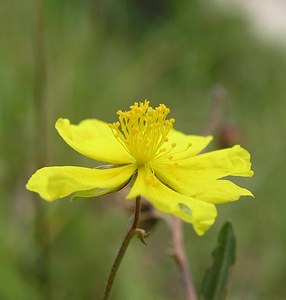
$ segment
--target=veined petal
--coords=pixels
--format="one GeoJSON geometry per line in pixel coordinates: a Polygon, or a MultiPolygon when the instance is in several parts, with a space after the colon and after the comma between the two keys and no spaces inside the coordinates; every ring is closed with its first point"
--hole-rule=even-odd
{"type": "Polygon", "coordinates": [[[126,184],[136,169],[136,165],[129,165],[107,169],[93,169],[73,166],[53,167],[47,167],[40,169],[31,177],[26,186],[27,189],[31,191],[36,192],[44,199],[48,201],[52,201],[56,199],[65,197],[76,192],[80,192],[81,193],[91,191],[90,196],[101,195],[112,191],[126,184]]]}
{"type": "Polygon", "coordinates": [[[201,152],[204,148],[206,148],[213,138],[212,136],[208,136],[204,137],[205,136],[187,135],[174,129],[171,129],[167,137],[168,137],[168,141],[164,145],[167,149],[171,147],[171,146],[175,144],[174,152],[179,153],[183,153],[187,154],[187,157],[190,157],[196,155],[201,152]],[[187,152],[185,152],[186,150],[187,148],[187,152]]]}
{"type": "MultiPolygon", "coordinates": [[[[222,180],[217,180],[218,178],[222,178],[228,176],[244,176],[249,177],[253,175],[253,171],[251,169],[250,156],[248,152],[239,146],[235,146],[232,148],[215,151],[205,154],[198,155],[191,158],[174,162],[171,160],[166,159],[160,162],[153,161],[151,165],[157,177],[163,182],[177,191],[184,194],[196,197],[203,192],[208,190],[216,185],[218,190],[222,188],[222,180]]],[[[216,196],[212,201],[212,203],[221,203],[236,200],[238,199],[237,193],[241,195],[250,195],[244,191],[246,190],[230,183],[229,185],[236,187],[236,193],[227,200],[226,195],[220,200],[216,196]]],[[[221,196],[223,191],[220,191],[221,196]]]]}
{"type": "Polygon", "coordinates": [[[111,129],[107,123],[96,119],[88,119],[81,122],[77,125],[72,125],[68,119],[59,118],[57,121],[55,126],[57,130],[66,143],[78,152],[90,158],[101,161],[117,164],[126,164],[134,162],[134,158],[128,153],[114,136],[111,129]]]}
{"type": "Polygon", "coordinates": [[[215,206],[212,204],[197,200],[191,197],[177,193],[166,186],[155,177],[149,169],[143,167],[138,170],[138,176],[133,187],[127,197],[127,199],[133,198],[141,195],[153,204],[155,208],[165,213],[173,215],[187,222],[192,223],[196,232],[200,235],[204,234],[207,229],[213,224],[217,214],[215,206]]]}
{"type": "Polygon", "coordinates": [[[162,166],[159,168],[154,168],[155,175],[163,182],[170,187],[178,192],[195,198],[201,200],[209,202],[209,203],[218,204],[229,202],[237,200],[242,196],[254,196],[251,192],[246,189],[240,187],[228,180],[225,180],[209,178],[207,172],[205,172],[205,177],[198,177],[190,175],[192,173],[185,169],[165,167],[163,169],[162,166]]]}
{"type": "Polygon", "coordinates": [[[242,196],[250,196],[254,197],[252,193],[248,190],[244,188],[242,188],[228,180],[216,180],[204,187],[202,190],[192,194],[193,197],[210,203],[217,204],[221,204],[237,200],[242,196]]]}
{"type": "Polygon", "coordinates": [[[213,179],[221,178],[227,176],[240,176],[249,177],[253,176],[253,172],[251,169],[250,156],[249,152],[238,145],[231,148],[214,151],[196,156],[182,161],[180,162],[180,166],[189,169],[192,175],[193,176],[201,178],[206,177],[213,179]]]}
{"type": "Polygon", "coordinates": [[[166,185],[170,187],[180,193],[186,195],[190,195],[199,188],[199,190],[206,184],[207,180],[207,175],[205,180],[199,179],[192,175],[191,171],[185,168],[181,168],[177,165],[172,162],[166,159],[160,162],[154,161],[150,164],[157,178],[166,185]]]}

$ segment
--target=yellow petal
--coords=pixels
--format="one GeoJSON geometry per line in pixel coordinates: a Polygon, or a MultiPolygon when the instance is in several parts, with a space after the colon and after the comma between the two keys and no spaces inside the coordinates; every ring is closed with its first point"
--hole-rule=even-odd
{"type": "Polygon", "coordinates": [[[230,181],[226,180],[217,180],[212,183],[208,183],[201,191],[198,191],[195,193],[191,195],[196,198],[210,203],[217,204],[221,204],[237,200],[242,196],[252,196],[253,198],[253,194],[248,190],[240,187],[230,181]]]}
{"type": "Polygon", "coordinates": [[[155,177],[150,170],[143,167],[138,170],[138,176],[129,194],[128,193],[127,199],[133,198],[141,195],[153,204],[156,209],[165,213],[173,215],[187,222],[192,223],[196,232],[200,235],[204,234],[207,229],[213,224],[217,214],[215,206],[211,204],[177,193],[166,186],[155,177]]]}
{"type": "MultiPolygon", "coordinates": [[[[233,148],[215,151],[205,154],[198,155],[191,158],[174,162],[171,160],[166,159],[163,163],[159,161],[152,161],[152,167],[157,177],[163,182],[177,191],[181,193],[195,197],[197,197],[206,191],[210,191],[210,187],[217,187],[216,196],[213,198],[212,203],[222,203],[239,199],[239,195],[252,195],[250,192],[235,185],[230,183],[223,186],[222,181],[216,179],[228,176],[244,176],[248,177],[253,175],[253,171],[251,171],[250,155],[247,151],[239,146],[234,146],[233,148]],[[229,196],[229,200],[227,197],[227,190],[224,194],[221,188],[232,186],[229,196]],[[218,199],[218,195],[223,195],[222,199],[218,199]]],[[[211,199],[211,193],[206,192],[209,196],[208,199],[211,199]]]]}
{"type": "Polygon", "coordinates": [[[90,158],[101,161],[117,164],[125,164],[134,162],[134,160],[118,141],[113,134],[107,123],[96,119],[88,119],[81,122],[77,125],[70,124],[70,120],[61,118],[56,121],[56,128],[61,136],[69,146],[78,152],[90,158]]]}
{"type": "Polygon", "coordinates": [[[213,138],[212,139],[212,136],[203,137],[205,136],[187,135],[174,129],[171,129],[167,137],[168,137],[168,142],[163,146],[167,149],[171,147],[171,146],[175,144],[176,145],[172,154],[175,152],[178,154],[180,153],[185,157],[190,157],[196,155],[201,152],[204,148],[206,148],[213,138]]]}
{"type": "Polygon", "coordinates": [[[204,154],[198,155],[189,159],[184,160],[179,164],[183,167],[191,170],[192,176],[203,178],[204,177],[212,178],[216,179],[228,176],[240,176],[249,177],[253,176],[253,172],[251,169],[250,156],[249,152],[238,145],[231,148],[214,151],[204,154]]]}
{"type": "Polygon", "coordinates": [[[106,169],[91,169],[87,168],[70,166],[62,167],[47,167],[40,169],[31,177],[26,186],[27,189],[31,191],[36,192],[44,199],[48,201],[52,201],[56,199],[65,197],[76,192],[91,191],[92,189],[92,195],[99,195],[110,192],[124,185],[130,178],[136,169],[135,165],[126,165],[128,166],[106,169]]]}

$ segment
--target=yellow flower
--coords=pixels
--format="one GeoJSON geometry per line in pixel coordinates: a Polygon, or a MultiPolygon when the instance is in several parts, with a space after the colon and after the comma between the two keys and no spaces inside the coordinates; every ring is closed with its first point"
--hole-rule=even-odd
{"type": "Polygon", "coordinates": [[[110,125],[96,119],[88,119],[81,122],[77,125],[70,124],[69,120],[60,118],[56,123],[56,129],[67,144],[80,153],[95,160],[109,163],[109,165],[97,168],[88,168],[72,166],[46,167],[38,170],[30,179],[26,186],[28,190],[39,193],[42,198],[49,201],[65,197],[71,194],[75,197],[89,197],[102,195],[119,190],[133,178],[133,183],[127,199],[142,196],[152,203],[159,211],[176,216],[187,222],[192,223],[196,232],[201,236],[213,224],[217,214],[215,205],[236,200],[241,196],[253,196],[251,192],[223,178],[229,176],[235,176],[252,177],[252,173],[249,153],[238,145],[231,148],[215,151],[204,154],[199,154],[212,140],[211,136],[206,137],[191,135],[186,135],[172,128],[175,120],[166,118],[170,111],[165,105],[161,104],[155,109],[149,106],[149,100],[142,103],[136,103],[126,112],[118,110],[118,121],[110,125]]]}

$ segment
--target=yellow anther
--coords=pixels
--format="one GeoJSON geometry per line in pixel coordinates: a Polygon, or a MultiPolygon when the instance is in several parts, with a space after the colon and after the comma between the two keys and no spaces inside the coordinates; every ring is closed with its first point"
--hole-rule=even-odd
{"type": "Polygon", "coordinates": [[[130,106],[130,110],[124,112],[118,109],[118,121],[114,123],[110,126],[115,136],[127,151],[136,159],[138,164],[144,164],[155,158],[159,153],[166,152],[166,148],[162,148],[163,143],[167,142],[168,140],[167,136],[171,128],[173,127],[174,119],[166,120],[167,115],[170,111],[165,105],[161,104],[155,109],[149,106],[149,101],[145,100],[144,102],[135,102],[134,105],[130,106]]]}

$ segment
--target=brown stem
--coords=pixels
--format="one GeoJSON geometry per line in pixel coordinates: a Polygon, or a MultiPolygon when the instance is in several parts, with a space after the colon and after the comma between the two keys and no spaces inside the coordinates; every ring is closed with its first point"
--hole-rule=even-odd
{"type": "Polygon", "coordinates": [[[117,254],[117,255],[111,269],[106,285],[103,297],[102,299],[104,300],[108,300],[110,297],[115,277],[125,254],[129,244],[134,235],[136,235],[142,233],[142,231],[138,230],[138,226],[139,222],[141,206],[141,198],[139,195],[136,199],[136,202],[134,218],[132,225],[125,236],[117,254]]]}
{"type": "MultiPolygon", "coordinates": [[[[172,255],[179,268],[182,277],[185,290],[186,296],[188,300],[197,300],[198,298],[191,276],[186,255],[184,243],[183,238],[183,229],[182,222],[180,219],[173,217],[171,226],[171,230],[172,244],[173,248],[172,255]]],[[[205,135],[213,134],[220,124],[222,118],[222,114],[223,110],[226,100],[226,93],[225,89],[221,86],[217,86],[213,91],[212,100],[212,108],[207,122],[204,130],[202,130],[202,134],[205,135]]]]}
{"type": "Polygon", "coordinates": [[[201,134],[204,135],[214,134],[215,130],[216,131],[220,124],[222,119],[224,107],[225,105],[227,93],[223,86],[217,86],[213,89],[212,96],[212,105],[210,113],[204,129],[202,130],[201,134]]]}
{"type": "Polygon", "coordinates": [[[184,286],[186,294],[186,299],[191,300],[197,300],[197,296],[189,270],[188,266],[188,262],[186,256],[183,238],[183,232],[182,225],[183,225],[181,220],[173,216],[172,221],[171,228],[172,238],[173,250],[172,255],[174,259],[177,264],[182,276],[184,286]]]}

